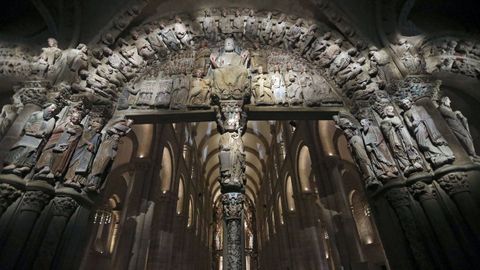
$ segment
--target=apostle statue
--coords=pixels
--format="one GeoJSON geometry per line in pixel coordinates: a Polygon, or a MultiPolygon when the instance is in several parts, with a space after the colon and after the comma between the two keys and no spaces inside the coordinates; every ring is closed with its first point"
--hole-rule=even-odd
{"type": "Polygon", "coordinates": [[[252,87],[255,99],[255,104],[258,105],[273,105],[273,95],[271,81],[269,76],[263,72],[263,66],[259,65],[261,66],[258,66],[258,74],[253,77],[252,82],[252,87]]]}
{"type": "Polygon", "coordinates": [[[385,136],[391,148],[394,157],[397,161],[404,174],[408,176],[410,174],[422,170],[422,160],[416,148],[408,131],[400,118],[395,113],[393,105],[387,105],[383,110],[381,124],[380,122],[381,129],[385,136]]]}
{"type": "Polygon", "coordinates": [[[364,142],[359,132],[358,122],[356,126],[353,121],[345,117],[340,115],[338,116],[334,116],[334,119],[338,128],[342,129],[345,135],[349,145],[352,154],[366,182],[365,183],[367,189],[374,189],[383,184],[376,179],[374,171],[368,154],[367,154],[364,142]]]}
{"type": "Polygon", "coordinates": [[[285,75],[286,89],[286,93],[288,102],[290,106],[300,105],[303,101],[302,90],[298,76],[297,72],[295,71],[290,63],[288,63],[287,66],[287,70],[285,75]]]}
{"type": "Polygon", "coordinates": [[[189,97],[188,101],[189,107],[195,107],[206,108],[210,107],[210,95],[211,83],[209,79],[204,78],[203,69],[197,69],[190,83],[190,90],[189,97]]]}
{"type": "Polygon", "coordinates": [[[439,105],[438,109],[455,135],[462,145],[467,152],[471,157],[478,158],[476,154],[474,146],[467,119],[460,111],[453,111],[451,107],[451,101],[449,97],[446,96],[441,99],[440,107],[439,105]]]}
{"type": "Polygon", "coordinates": [[[43,109],[44,110],[32,113],[28,119],[23,129],[21,137],[13,146],[8,153],[5,159],[5,166],[2,171],[2,173],[12,173],[20,176],[24,176],[27,173],[34,167],[38,155],[45,145],[53,130],[55,125],[55,119],[54,117],[58,111],[56,104],[50,104],[43,109]]]}
{"type": "Polygon", "coordinates": [[[220,152],[219,156],[220,162],[220,170],[221,176],[222,186],[239,186],[243,185],[244,178],[245,160],[245,156],[243,144],[240,133],[235,132],[223,133],[220,139],[220,152]]]}
{"type": "Polygon", "coordinates": [[[406,98],[401,101],[400,106],[404,110],[403,114],[405,122],[409,129],[414,134],[420,149],[424,154],[427,160],[435,167],[439,167],[446,164],[451,163],[455,160],[453,153],[449,147],[448,144],[437,128],[430,114],[426,111],[424,107],[413,104],[409,98],[406,98]]]}
{"type": "Polygon", "coordinates": [[[360,121],[360,123],[362,126],[362,135],[366,149],[372,165],[372,167],[377,177],[383,180],[393,178],[398,175],[398,171],[396,167],[395,163],[382,134],[380,128],[372,124],[370,119],[365,118],[360,121]]]}
{"type": "Polygon", "coordinates": [[[67,120],[55,127],[50,138],[46,144],[42,153],[39,158],[35,167],[35,173],[32,179],[39,180],[45,180],[50,183],[53,184],[55,178],[62,176],[66,170],[70,159],[74,152],[77,144],[82,134],[83,128],[81,124],[82,116],[81,111],[73,110],[67,120]]]}
{"type": "Polygon", "coordinates": [[[212,69],[213,81],[213,87],[214,93],[224,99],[239,99],[243,98],[249,85],[248,76],[249,52],[236,49],[234,41],[232,38],[225,39],[224,48],[218,53],[214,53],[210,56],[212,69]]]}
{"type": "Polygon", "coordinates": [[[86,184],[85,189],[88,191],[98,191],[102,184],[117,153],[119,140],[129,132],[130,132],[133,121],[131,120],[121,120],[113,125],[113,126],[106,131],[106,135],[99,147],[91,168],[91,171],[86,184]]]}
{"type": "Polygon", "coordinates": [[[188,94],[189,96],[190,81],[187,75],[185,74],[179,74],[173,78],[173,83],[170,106],[171,109],[185,109],[187,104],[188,94]]]}
{"type": "Polygon", "coordinates": [[[285,81],[282,74],[280,72],[280,67],[281,66],[277,65],[274,67],[274,71],[271,76],[272,90],[274,95],[275,103],[275,104],[280,105],[284,105],[286,102],[286,88],[285,81]]]}
{"type": "Polygon", "coordinates": [[[92,167],[94,158],[100,144],[102,135],[101,131],[104,125],[104,119],[99,116],[89,118],[88,127],[83,132],[82,136],[79,141],[74,152],[64,179],[65,179],[64,185],[78,188],[87,185],[87,177],[92,167]]]}

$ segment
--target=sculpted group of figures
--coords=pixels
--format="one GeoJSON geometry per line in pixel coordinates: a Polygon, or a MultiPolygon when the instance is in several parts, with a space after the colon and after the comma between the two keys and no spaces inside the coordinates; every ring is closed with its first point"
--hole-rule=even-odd
{"type": "MultiPolygon", "coordinates": [[[[376,112],[377,117],[373,116],[375,112],[365,113],[359,113],[358,117],[360,122],[352,115],[340,115],[335,117],[336,125],[343,130],[348,141],[353,155],[366,181],[366,188],[374,190],[390,179],[396,178],[402,175],[406,177],[418,172],[427,172],[431,169],[437,169],[445,165],[453,163],[455,157],[447,142],[438,129],[432,117],[423,106],[414,104],[411,98],[404,98],[398,102],[398,107],[388,103],[378,107],[376,112]]],[[[473,160],[478,160],[474,147],[467,120],[459,111],[452,111],[449,97],[443,97],[440,105],[437,109],[444,118],[451,129],[468,154],[473,160]]]]}
{"type": "Polygon", "coordinates": [[[480,77],[480,71],[477,67],[480,60],[480,43],[470,40],[452,37],[447,38],[443,37],[443,38],[432,39],[423,44],[421,49],[422,53],[426,59],[427,68],[427,72],[444,71],[457,73],[476,78],[480,77]]]}
{"type": "Polygon", "coordinates": [[[47,103],[41,111],[33,112],[26,121],[21,136],[8,153],[4,161],[4,166],[1,172],[2,175],[14,175],[19,178],[23,178],[29,181],[36,180],[44,181],[53,185],[59,181],[64,185],[87,191],[97,191],[100,187],[105,176],[116,154],[120,137],[128,133],[132,122],[128,120],[120,120],[115,122],[102,133],[108,115],[94,110],[90,111],[80,104],[70,105],[62,109],[57,103],[47,103]],[[61,111],[64,117],[59,117],[61,111]]]}
{"type": "Polygon", "coordinates": [[[75,48],[64,50],[59,49],[56,40],[52,38],[48,40],[48,45],[35,60],[31,69],[37,76],[49,80],[54,84],[62,81],[70,83],[75,91],[84,95],[94,95],[100,98],[111,99],[126,99],[128,104],[133,107],[151,106],[178,109],[188,106],[200,108],[207,107],[210,100],[211,82],[208,71],[212,64],[209,58],[222,39],[231,38],[249,50],[249,64],[253,69],[249,75],[253,89],[254,103],[260,105],[293,105],[320,106],[322,96],[332,92],[329,84],[333,84],[344,91],[345,96],[355,99],[366,99],[375,89],[382,88],[389,75],[385,70],[390,63],[388,57],[372,47],[369,52],[362,52],[361,46],[355,46],[344,40],[341,34],[327,30],[325,26],[301,19],[292,18],[282,14],[263,13],[259,16],[252,10],[230,9],[218,10],[212,9],[203,12],[191,20],[178,16],[170,21],[154,21],[135,27],[127,34],[117,38],[111,33],[104,34],[98,44],[88,47],[81,43],[75,48]],[[164,61],[166,58],[186,50],[194,50],[195,62],[190,70],[156,79],[156,85],[145,81],[145,85],[153,86],[155,91],[145,90],[143,85],[134,90],[130,82],[137,81],[147,66],[164,61]],[[291,63],[283,63],[279,66],[254,63],[255,59],[262,62],[259,47],[265,50],[269,48],[281,48],[295,56],[313,65],[308,67],[291,63]],[[321,67],[322,74],[317,73],[317,67],[321,67]]]}

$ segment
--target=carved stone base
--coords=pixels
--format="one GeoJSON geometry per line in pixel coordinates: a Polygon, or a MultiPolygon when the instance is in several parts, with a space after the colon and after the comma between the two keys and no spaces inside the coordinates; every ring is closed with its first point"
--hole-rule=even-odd
{"type": "Polygon", "coordinates": [[[14,174],[0,174],[0,182],[9,184],[15,187],[20,189],[24,189],[26,185],[26,181],[22,178],[14,174]]]}

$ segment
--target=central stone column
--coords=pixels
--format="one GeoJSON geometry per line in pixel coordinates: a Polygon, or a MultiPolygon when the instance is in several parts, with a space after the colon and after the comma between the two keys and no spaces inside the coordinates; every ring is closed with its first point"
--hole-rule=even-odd
{"type": "Polygon", "coordinates": [[[221,135],[219,146],[220,175],[219,180],[221,186],[224,224],[223,268],[227,270],[237,270],[244,269],[244,256],[243,233],[244,229],[242,224],[243,214],[245,174],[245,154],[242,136],[246,129],[246,114],[243,110],[244,101],[249,95],[249,72],[247,67],[248,59],[248,51],[239,53],[236,49],[233,39],[227,38],[223,50],[210,56],[212,69],[208,76],[212,83],[212,98],[218,106],[216,110],[217,114],[216,118],[218,130],[221,135]]]}
{"type": "Polygon", "coordinates": [[[243,269],[244,261],[244,251],[242,237],[244,229],[242,225],[244,196],[245,172],[245,157],[242,134],[246,124],[246,116],[242,109],[243,101],[220,101],[220,108],[218,112],[217,121],[218,128],[221,135],[219,146],[220,176],[219,180],[221,187],[222,194],[223,216],[225,223],[224,248],[224,269],[232,270],[243,269]]]}

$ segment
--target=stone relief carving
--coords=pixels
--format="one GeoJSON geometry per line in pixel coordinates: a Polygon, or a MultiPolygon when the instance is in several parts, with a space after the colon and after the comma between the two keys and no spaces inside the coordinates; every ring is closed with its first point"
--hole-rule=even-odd
{"type": "Polygon", "coordinates": [[[397,161],[404,174],[407,176],[414,172],[422,170],[422,160],[407,129],[404,125],[402,119],[396,115],[394,107],[392,105],[388,105],[383,108],[382,116],[381,114],[382,120],[380,124],[382,132],[384,133],[385,137],[391,148],[393,156],[397,161]]]}
{"type": "Polygon", "coordinates": [[[35,165],[37,158],[50,137],[55,125],[55,120],[54,116],[58,113],[58,107],[54,104],[48,104],[43,110],[32,113],[28,119],[23,129],[22,135],[16,143],[12,147],[4,160],[5,166],[2,171],[3,174],[8,173],[12,173],[22,177],[29,172],[35,165]]]}
{"type": "Polygon", "coordinates": [[[84,129],[83,133],[76,147],[69,164],[64,178],[65,180],[64,185],[71,186],[78,188],[87,185],[87,177],[92,167],[94,158],[100,145],[102,136],[101,131],[103,128],[105,121],[102,115],[91,115],[86,129],[84,129]]]}
{"type": "Polygon", "coordinates": [[[226,219],[240,219],[243,211],[244,197],[244,195],[240,193],[227,193],[222,195],[223,212],[225,220],[226,219]]]}
{"type": "Polygon", "coordinates": [[[440,107],[439,105],[438,109],[455,135],[462,145],[467,153],[474,158],[478,158],[474,146],[472,137],[470,131],[467,118],[459,111],[454,111],[451,107],[451,102],[449,97],[445,96],[441,98],[440,107]]]}
{"type": "Polygon", "coordinates": [[[400,106],[404,110],[403,115],[406,125],[415,136],[417,142],[426,159],[436,168],[446,164],[451,163],[455,160],[453,153],[449,147],[448,144],[437,128],[431,116],[423,107],[413,104],[410,99],[407,98],[402,100],[400,106]]]}
{"type": "Polygon", "coordinates": [[[348,142],[350,150],[360,170],[365,181],[365,187],[368,189],[375,189],[383,185],[375,176],[374,170],[369,155],[366,150],[365,144],[362,138],[362,136],[359,130],[361,125],[357,124],[353,124],[355,120],[343,115],[339,115],[334,117],[337,127],[343,130],[348,142]]]}
{"type": "Polygon", "coordinates": [[[234,39],[228,38],[225,41],[223,50],[218,53],[213,53],[210,58],[212,63],[213,88],[214,94],[222,99],[243,99],[247,92],[249,86],[248,75],[248,71],[246,67],[248,63],[249,55],[248,51],[239,52],[235,51],[235,44],[234,39]]]}
{"type": "Polygon", "coordinates": [[[17,116],[18,109],[15,105],[11,104],[8,104],[3,106],[1,111],[0,114],[0,138],[1,138],[5,135],[9,128],[16,118],[17,116]]]}
{"type": "Polygon", "coordinates": [[[231,188],[241,188],[245,183],[245,153],[242,140],[240,134],[236,132],[223,133],[219,141],[220,149],[219,157],[220,161],[220,178],[219,180],[222,186],[222,189],[227,190],[231,188]]]}
{"type": "Polygon", "coordinates": [[[221,105],[219,109],[215,109],[217,110],[217,126],[220,132],[220,133],[229,132],[237,132],[240,130],[241,135],[245,132],[246,122],[246,113],[242,110],[243,102],[241,101],[221,101],[221,105]]]}
{"type": "Polygon", "coordinates": [[[279,65],[274,66],[274,71],[272,75],[271,73],[272,90],[274,95],[275,104],[282,105],[286,104],[286,84],[282,74],[281,74],[279,65]]]}
{"type": "Polygon", "coordinates": [[[126,135],[130,132],[133,121],[131,120],[120,120],[112,124],[106,131],[106,133],[98,149],[91,167],[91,170],[84,185],[84,189],[88,192],[97,192],[100,190],[107,173],[117,153],[118,145],[120,138],[126,135]]]}
{"type": "Polygon", "coordinates": [[[269,75],[264,73],[262,66],[258,66],[258,74],[253,76],[252,83],[252,90],[256,105],[274,105],[272,86],[271,80],[269,75]]]}
{"type": "Polygon", "coordinates": [[[302,89],[298,76],[297,72],[295,71],[294,70],[291,64],[287,64],[287,69],[284,78],[285,78],[286,86],[286,93],[287,101],[290,106],[295,106],[300,104],[303,103],[303,98],[302,89]]]}
{"type": "Polygon", "coordinates": [[[210,108],[211,81],[204,77],[203,71],[199,69],[196,72],[190,83],[190,91],[188,101],[189,107],[198,108],[210,108]]]}
{"type": "Polygon", "coordinates": [[[75,148],[82,134],[83,128],[81,122],[83,118],[83,114],[81,112],[74,109],[70,114],[65,121],[60,121],[54,129],[35,165],[35,170],[34,179],[45,180],[53,184],[55,178],[62,176],[65,171],[66,171],[68,163],[75,150],[75,148]]]}
{"type": "Polygon", "coordinates": [[[391,154],[379,127],[373,124],[371,120],[366,118],[360,120],[360,123],[362,126],[361,132],[367,152],[372,164],[372,167],[377,177],[383,180],[398,177],[398,171],[395,162],[391,154]]]}

